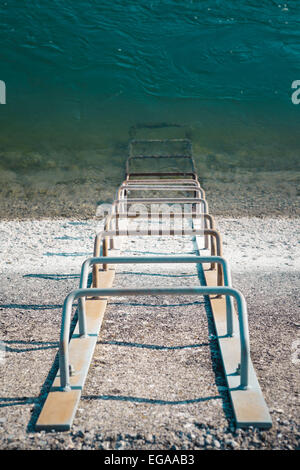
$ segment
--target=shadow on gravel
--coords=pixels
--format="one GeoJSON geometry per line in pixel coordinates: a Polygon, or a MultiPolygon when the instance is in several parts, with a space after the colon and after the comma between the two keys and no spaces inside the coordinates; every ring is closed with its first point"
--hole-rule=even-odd
{"type": "Polygon", "coordinates": [[[91,395],[87,396],[82,396],[81,399],[86,400],[104,400],[121,401],[128,402],[143,403],[161,405],[183,405],[203,402],[211,400],[221,399],[221,396],[215,396],[201,397],[192,399],[180,400],[173,400],[175,401],[156,399],[146,398],[129,396],[115,395],[91,395]]]}
{"type": "MultiPolygon", "coordinates": [[[[29,433],[36,432],[35,427],[37,420],[46,400],[51,387],[59,368],[59,355],[57,352],[52,366],[41,389],[40,393],[38,397],[32,399],[32,401],[35,405],[32,411],[32,415],[27,427],[27,432],[29,433]]],[[[72,335],[77,323],[77,309],[71,324],[71,331],[70,335],[72,335]]],[[[19,402],[15,404],[20,404],[19,402]]]]}
{"type": "MultiPolygon", "coordinates": [[[[146,255],[152,255],[161,256],[165,255],[167,256],[174,255],[178,255],[178,253],[174,252],[157,252],[143,251],[131,250],[127,250],[126,253],[130,253],[146,255]]],[[[198,253],[195,251],[190,251],[186,252],[181,252],[180,255],[191,255],[191,254],[195,255],[198,253]]]]}
{"type": "Polygon", "coordinates": [[[0,304],[0,309],[13,309],[32,310],[46,310],[62,308],[62,305],[54,304],[0,304]]]}
{"type": "Polygon", "coordinates": [[[77,256],[80,257],[92,256],[92,252],[53,252],[46,252],[42,254],[44,255],[42,256],[48,256],[48,257],[52,256],[69,257],[73,257],[77,256]]]}
{"type": "Polygon", "coordinates": [[[44,274],[27,274],[22,277],[27,278],[37,278],[49,280],[55,280],[57,281],[71,279],[80,279],[80,275],[78,274],[48,274],[42,273],[44,274]]]}
{"type": "Polygon", "coordinates": [[[12,406],[16,406],[25,405],[36,403],[38,402],[38,398],[32,397],[20,397],[6,398],[0,397],[0,408],[12,406]]]}
{"type": "Polygon", "coordinates": [[[39,350],[52,349],[58,348],[58,342],[46,341],[47,342],[31,341],[18,341],[8,340],[10,341],[5,341],[5,348],[7,352],[13,352],[20,353],[39,350]],[[35,347],[21,348],[9,346],[14,344],[17,345],[26,345],[37,346],[35,347]]]}
{"type": "MultiPolygon", "coordinates": [[[[213,317],[210,305],[208,296],[204,296],[204,301],[205,309],[207,316],[208,326],[208,330],[210,341],[209,345],[210,347],[211,360],[214,374],[215,376],[215,383],[222,398],[222,405],[225,416],[228,421],[228,425],[234,424],[234,417],[227,385],[224,373],[221,356],[218,344],[216,332],[214,324],[213,317]]],[[[203,269],[202,265],[198,264],[197,268],[199,280],[201,285],[205,285],[205,281],[203,269]]]]}
{"type": "MultiPolygon", "coordinates": [[[[193,302],[187,302],[189,303],[184,302],[176,304],[169,304],[171,303],[165,304],[155,304],[156,307],[161,307],[159,308],[167,307],[165,308],[173,307],[177,307],[196,305],[205,305],[205,301],[195,301],[193,302]]],[[[149,307],[153,307],[153,304],[142,303],[124,302],[110,302],[109,305],[124,306],[134,306],[149,307]]]]}
{"type": "Polygon", "coordinates": [[[131,275],[148,276],[161,277],[174,278],[178,278],[197,277],[197,274],[183,274],[185,273],[179,274],[171,274],[151,273],[137,272],[133,272],[121,271],[123,272],[119,272],[118,275],[131,275]]]}
{"type": "MultiPolygon", "coordinates": [[[[52,366],[41,389],[40,393],[38,397],[32,399],[32,403],[35,403],[31,418],[28,424],[27,428],[27,432],[35,432],[35,425],[38,419],[40,413],[46,400],[51,387],[59,368],[59,353],[57,352],[52,366]]],[[[73,334],[78,320],[78,310],[76,309],[70,325],[70,339],[73,334]]],[[[92,274],[90,273],[88,280],[88,286],[90,286],[92,281],[92,274]]],[[[56,341],[56,346],[52,346],[53,348],[58,346],[56,341]]],[[[62,308],[62,306],[60,305],[56,307],[62,308]]],[[[1,397],[0,400],[1,403],[1,397]]]]}
{"type": "Polygon", "coordinates": [[[209,346],[209,343],[203,343],[187,345],[169,346],[164,346],[147,344],[139,343],[135,343],[119,341],[101,341],[97,343],[100,344],[114,345],[118,346],[131,347],[146,349],[159,350],[178,350],[194,348],[199,348],[207,346],[209,346]]]}

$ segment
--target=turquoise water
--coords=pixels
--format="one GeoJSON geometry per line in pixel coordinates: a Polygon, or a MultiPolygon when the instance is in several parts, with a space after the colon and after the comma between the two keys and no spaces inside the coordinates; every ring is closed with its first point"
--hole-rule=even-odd
{"type": "Polygon", "coordinates": [[[137,123],[162,121],[188,124],[192,130],[196,155],[226,155],[229,159],[236,155],[237,165],[254,163],[271,169],[294,168],[299,161],[299,140],[300,106],[292,104],[292,82],[300,79],[300,2],[296,0],[226,0],[219,1],[167,0],[112,1],[102,0],[28,0],[24,2],[8,0],[0,3],[1,79],[6,83],[6,105],[0,105],[0,142],[2,154],[2,165],[17,169],[23,160],[19,155],[29,152],[39,152],[38,165],[42,165],[41,160],[55,157],[55,151],[65,151],[71,161],[73,151],[99,150],[100,157],[119,155],[124,151],[129,127],[137,123]]]}

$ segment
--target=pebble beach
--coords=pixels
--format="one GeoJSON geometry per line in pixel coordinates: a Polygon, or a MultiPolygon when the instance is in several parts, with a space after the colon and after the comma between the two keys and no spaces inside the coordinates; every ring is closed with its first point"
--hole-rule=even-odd
{"type": "MultiPolygon", "coordinates": [[[[234,286],[244,293],[248,304],[251,356],[273,423],[271,430],[240,430],[235,427],[210,311],[205,302],[179,298],[149,298],[113,299],[108,305],[94,356],[72,429],[67,432],[35,432],[34,426],[57,369],[57,356],[62,304],[67,293],[78,286],[81,263],[92,253],[96,219],[61,219],[1,220],[1,262],[0,333],[1,347],[0,449],[222,449],[228,450],[249,449],[278,449],[293,450],[299,448],[299,317],[297,292],[299,285],[299,220],[295,218],[275,217],[227,217],[216,216],[216,224],[223,237],[224,256],[230,261],[234,286]]],[[[198,285],[198,273],[192,267],[167,265],[162,269],[125,265],[117,273],[114,285],[198,285]]],[[[146,240],[141,237],[123,242],[123,253],[137,255],[143,252],[162,254],[195,253],[195,244],[190,237],[154,238],[146,240]]]]}
{"type": "MultiPolygon", "coordinates": [[[[300,194],[299,123],[300,99],[300,1],[193,1],[91,1],[35,0],[29,3],[15,0],[0,2],[0,40],[2,54],[0,84],[0,450],[102,450],[99,464],[125,463],[115,451],[165,451],[252,451],[300,451],[299,401],[300,381],[300,319],[299,315],[300,231],[300,194]],[[73,338],[71,345],[71,394],[57,393],[64,404],[53,407],[40,417],[49,392],[57,390],[68,374],[68,353],[59,369],[59,349],[67,351],[68,327],[67,295],[79,286],[82,263],[93,254],[95,235],[104,228],[103,212],[109,213],[123,181],[158,177],[171,183],[177,177],[181,186],[125,189],[128,198],[150,198],[140,210],[162,211],[152,206],[155,198],[165,204],[177,197],[175,213],[198,207],[215,220],[210,235],[224,260],[215,260],[223,266],[224,287],[215,291],[215,272],[193,262],[138,264],[135,259],[140,256],[195,255],[210,256],[214,244],[197,246],[203,234],[156,235],[128,233],[108,254],[133,257],[134,264],[123,264],[100,277],[109,283],[115,273],[113,287],[131,288],[130,297],[118,297],[111,290],[99,335],[96,327],[102,320],[104,302],[90,300],[87,318],[89,338],[73,338]],[[72,429],[63,432],[49,429],[49,422],[69,415],[72,429]],[[225,301],[226,294],[235,298],[236,314],[231,325],[238,335],[231,335],[230,303],[225,301]],[[95,349],[83,388],[81,382],[91,345],[95,349]],[[198,194],[197,206],[192,206],[177,200],[198,194]],[[184,187],[188,178],[198,179],[202,188],[184,187]],[[72,405],[82,391],[76,414],[72,416],[72,405]],[[259,422],[263,428],[236,428],[259,422]],[[167,287],[167,296],[150,289],[167,287]],[[192,287],[190,291],[177,289],[174,295],[173,287],[192,287]],[[65,334],[63,348],[60,342],[61,331],[65,334]],[[250,362],[248,351],[248,325],[250,338],[250,362]],[[206,284],[211,290],[195,288],[206,284]],[[100,460],[107,454],[109,462],[100,460]]],[[[77,335],[78,306],[74,304],[71,331],[77,335]]],[[[189,228],[198,226],[190,219],[184,222],[189,228]]],[[[129,228],[139,220],[129,217],[129,228]]],[[[202,452],[196,465],[203,466],[202,452]]]]}

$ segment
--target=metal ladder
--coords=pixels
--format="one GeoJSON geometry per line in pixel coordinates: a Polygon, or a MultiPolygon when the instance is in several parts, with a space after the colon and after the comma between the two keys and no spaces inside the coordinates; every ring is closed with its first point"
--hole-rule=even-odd
{"type": "Polygon", "coordinates": [[[130,131],[129,154],[125,168],[125,178],[117,190],[110,212],[104,220],[104,228],[95,236],[93,257],[86,259],[82,265],[79,288],[72,291],[66,296],[63,307],[59,352],[59,370],[48,395],[36,424],[36,429],[69,430],[72,425],[93,354],[109,297],[127,296],[176,295],[208,296],[213,316],[227,384],[237,427],[255,426],[261,428],[271,428],[272,421],[251,361],[246,300],[242,293],[233,287],[229,264],[222,255],[222,241],[220,233],[216,230],[213,217],[209,212],[204,190],[200,185],[193,156],[191,140],[186,137],[182,139],[158,139],[136,140],[136,132],[143,128],[182,127],[177,124],[163,124],[133,126],[130,131]],[[112,287],[116,266],[123,264],[163,264],[166,263],[191,263],[202,266],[206,284],[198,287],[124,288],[112,287]],[[198,252],[197,256],[110,256],[110,252],[121,237],[160,236],[194,236],[198,252]],[[172,157],[191,166],[190,170],[174,171],[132,171],[131,166],[136,159],[142,162],[151,160],[169,162],[172,157]],[[190,220],[193,227],[169,228],[158,227],[137,230],[130,225],[137,217],[159,221],[190,220]],[[180,154],[134,154],[135,146],[152,143],[164,145],[181,143],[186,150],[180,154]],[[190,193],[190,197],[129,197],[137,190],[144,196],[149,190],[161,193],[173,191],[190,193]],[[146,208],[151,204],[163,204],[163,209],[149,213],[147,209],[142,215],[130,210],[134,204],[144,204],[146,208]],[[73,303],[78,299],[78,323],[70,340],[70,330],[73,303]],[[88,273],[93,269],[93,280],[92,287],[88,287],[88,273]],[[177,209],[184,204],[191,209],[185,212],[177,209]],[[176,204],[175,212],[168,211],[169,204],[176,204]],[[201,256],[203,249],[206,254],[201,256]]]}

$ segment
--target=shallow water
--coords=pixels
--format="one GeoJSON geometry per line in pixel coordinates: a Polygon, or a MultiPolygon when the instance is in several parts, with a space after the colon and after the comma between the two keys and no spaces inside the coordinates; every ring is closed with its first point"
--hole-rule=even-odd
{"type": "Polygon", "coordinates": [[[0,133],[2,156],[2,167],[18,171],[77,165],[122,165],[125,160],[129,126],[142,122],[175,122],[190,125],[197,161],[214,166],[270,169],[294,169],[299,162],[299,140],[300,106],[292,103],[292,82],[300,78],[300,3],[295,0],[283,2],[279,0],[202,1],[184,0],[95,1],[91,0],[29,0],[23,3],[13,0],[0,4],[1,78],[6,84],[6,104],[0,106],[0,133]]]}

